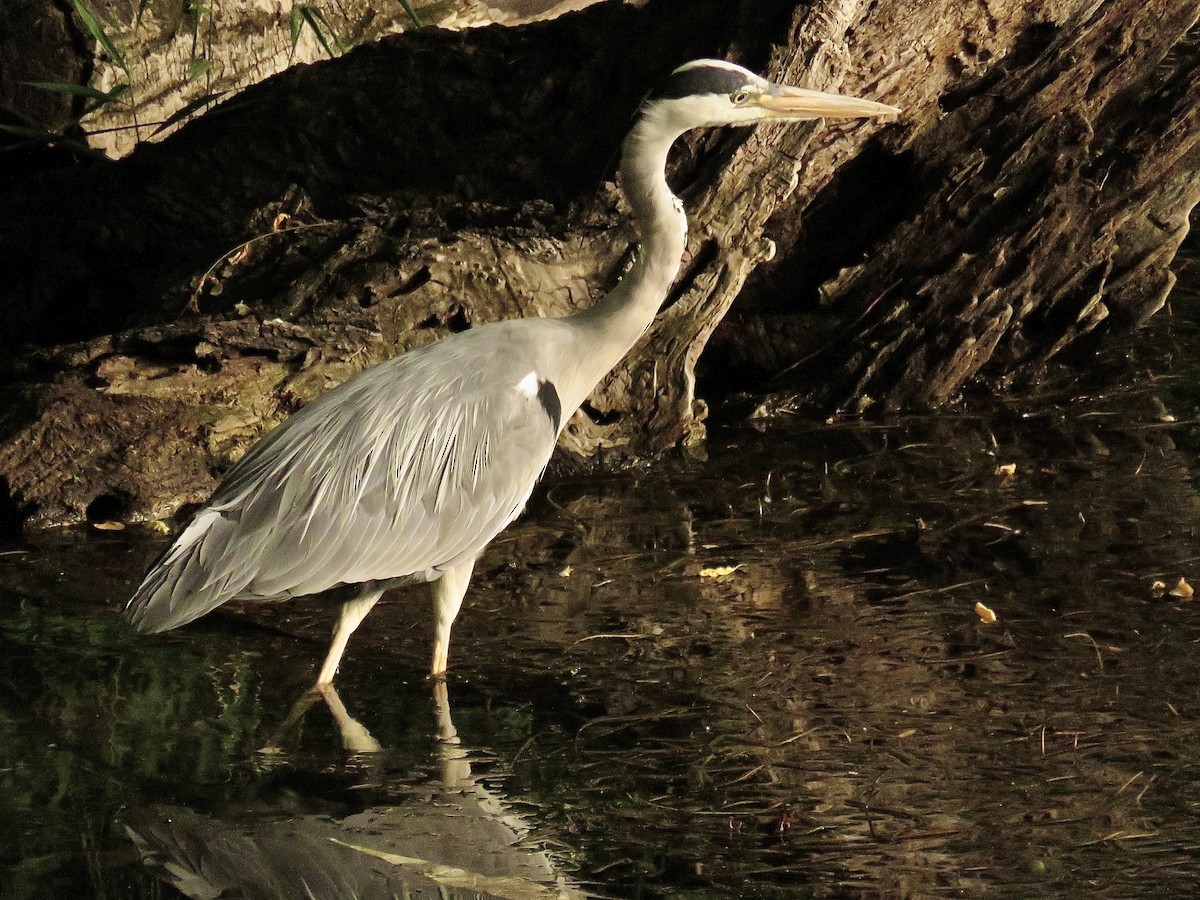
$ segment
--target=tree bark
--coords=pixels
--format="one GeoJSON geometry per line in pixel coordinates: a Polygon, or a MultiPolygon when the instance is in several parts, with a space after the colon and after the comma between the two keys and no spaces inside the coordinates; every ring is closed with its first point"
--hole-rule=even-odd
{"type": "MultiPolygon", "coordinates": [[[[716,354],[726,366],[768,378],[786,373],[761,408],[838,408],[858,412],[878,403],[890,408],[946,404],[974,380],[998,387],[1034,380],[1049,361],[1070,348],[1082,359],[1094,345],[1088,335],[1128,331],[1161,309],[1176,279],[1170,268],[1200,194],[1200,44],[1186,36],[1195,26],[1200,8],[1184,0],[1114,0],[1108,3],[1043,3],[1043,17],[1031,22],[997,14],[997,3],[960,9],[912,7],[907,30],[927,35],[923,50],[943,49],[927,61],[928,78],[905,77],[914,126],[841,168],[828,190],[804,211],[786,203],[772,221],[784,249],[782,265],[756,273],[739,321],[726,323],[725,346],[716,354]],[[990,30],[1001,51],[979,39],[990,30]]],[[[860,30],[858,39],[873,47],[879,38],[860,30]]],[[[894,35],[893,22],[873,21],[894,35]]]]}
{"type": "Polygon", "coordinates": [[[723,358],[766,374],[812,357],[793,383],[828,407],[945,401],[987,363],[998,376],[1022,373],[1077,341],[1115,308],[1130,325],[1161,303],[1188,208],[1196,203],[1196,59],[1182,54],[1172,71],[1156,67],[1197,18],[1184,0],[1047,1],[1035,21],[1017,0],[963,7],[956,3],[761,0],[736,7],[714,0],[658,0],[639,10],[606,4],[548,23],[459,34],[423,31],[381,41],[326,63],[294,69],[245,91],[167,140],[111,165],[48,174],[0,197],[0,255],[10,270],[0,282],[0,336],[19,398],[0,411],[0,478],[7,482],[9,517],[45,524],[83,519],[158,517],[207,495],[217,474],[266,428],[359,368],[461,328],[500,318],[565,313],[585,306],[618,279],[634,238],[605,175],[611,172],[621,137],[645,87],[687,58],[727,54],[771,77],[883,100],[906,110],[899,124],[728,130],[690,134],[672,166],[672,182],[692,213],[689,249],[676,290],[643,340],[572,421],[562,446],[583,457],[605,447],[645,455],[700,439],[704,412],[694,393],[697,359],[745,284],[746,313],[723,330],[723,358]]]}

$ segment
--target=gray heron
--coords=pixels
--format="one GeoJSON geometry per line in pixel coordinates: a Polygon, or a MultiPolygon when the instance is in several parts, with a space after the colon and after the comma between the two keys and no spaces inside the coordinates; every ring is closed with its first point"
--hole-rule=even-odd
{"type": "Polygon", "coordinates": [[[262,438],[229,470],[211,497],[150,569],[125,610],[139,632],[162,632],[190,622],[230,600],[279,600],[319,594],[341,602],[340,612],[317,685],[331,684],[350,635],[389,587],[426,581],[433,585],[435,633],[431,675],[445,675],[451,630],[477,561],[487,544],[520,514],[549,459],[566,421],[651,324],[677,274],[685,248],[688,219],[664,177],[668,151],[680,135],[697,127],[893,115],[898,109],[871,101],[776,84],[728,61],[696,60],[678,68],[643,103],[624,145],[618,174],[641,238],[633,263],[615,288],[585,311],[563,318],[529,318],[498,322],[465,331],[365,370],[310,404],[262,438]]]}

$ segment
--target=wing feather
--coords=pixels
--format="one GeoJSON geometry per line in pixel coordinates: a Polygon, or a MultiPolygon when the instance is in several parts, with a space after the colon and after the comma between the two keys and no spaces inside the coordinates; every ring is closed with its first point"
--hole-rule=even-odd
{"type": "Polygon", "coordinates": [[[494,339],[483,340],[484,327],[369,369],[315,402],[267,435],[230,471],[209,502],[144,579],[127,611],[138,628],[150,632],[176,627],[233,598],[278,598],[316,593],[344,584],[409,577],[436,578],[442,569],[474,556],[520,512],[553,451],[559,423],[550,419],[538,397],[518,389],[531,364],[494,339]]]}

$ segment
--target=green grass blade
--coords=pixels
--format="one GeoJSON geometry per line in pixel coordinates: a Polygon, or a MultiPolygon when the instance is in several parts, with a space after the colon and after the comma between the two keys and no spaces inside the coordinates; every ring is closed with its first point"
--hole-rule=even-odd
{"type": "Polygon", "coordinates": [[[417,28],[423,27],[423,24],[421,20],[409,0],[401,0],[401,4],[412,21],[417,28]]]}
{"type": "Polygon", "coordinates": [[[348,49],[341,39],[339,34],[332,26],[328,19],[319,8],[311,8],[312,13],[332,38],[336,47],[341,53],[345,53],[348,49]]]}
{"type": "Polygon", "coordinates": [[[303,11],[304,7],[301,5],[296,5],[292,7],[290,21],[290,34],[292,50],[294,51],[296,47],[304,24],[303,11]]]}
{"type": "Polygon", "coordinates": [[[40,147],[51,146],[69,150],[83,157],[99,158],[104,155],[79,140],[43,129],[0,124],[0,132],[9,133],[27,140],[0,148],[0,154],[29,147],[40,146],[40,147]]]}
{"type": "Polygon", "coordinates": [[[329,56],[332,58],[336,55],[323,34],[320,23],[312,8],[306,5],[293,7],[300,10],[300,14],[304,22],[310,27],[319,43],[329,56]]]}
{"type": "Polygon", "coordinates": [[[156,135],[175,124],[189,117],[198,110],[214,102],[226,93],[226,90],[213,93],[206,94],[193,100],[164,120],[154,131],[151,136],[156,135]]]}
{"type": "Polygon", "coordinates": [[[72,0],[72,6],[88,30],[109,57],[124,69],[126,64],[123,56],[117,49],[105,31],[102,25],[83,0],[72,0]]]}
{"type": "Polygon", "coordinates": [[[54,133],[43,129],[31,127],[17,126],[5,124],[0,124],[0,131],[17,136],[27,138],[33,141],[45,143],[51,143],[59,139],[60,135],[54,133]]]}
{"type": "Polygon", "coordinates": [[[23,81],[22,84],[43,91],[60,94],[67,94],[93,100],[99,103],[105,103],[115,99],[128,90],[128,84],[123,83],[116,86],[110,91],[104,92],[90,86],[64,82],[36,81],[23,81]]]}
{"type": "Polygon", "coordinates": [[[204,59],[194,59],[189,64],[187,72],[187,77],[189,81],[195,80],[205,76],[211,71],[212,66],[211,61],[204,59]]]}

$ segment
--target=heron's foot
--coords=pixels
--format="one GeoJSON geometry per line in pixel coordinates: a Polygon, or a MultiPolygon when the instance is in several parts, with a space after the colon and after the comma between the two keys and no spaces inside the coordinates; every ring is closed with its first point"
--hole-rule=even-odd
{"type": "Polygon", "coordinates": [[[344,749],[356,755],[383,753],[383,747],[364,725],[348,713],[337,691],[332,685],[318,685],[313,688],[312,693],[318,694],[324,701],[331,714],[340,734],[344,749]]]}
{"type": "Polygon", "coordinates": [[[341,651],[338,647],[330,650],[330,653],[323,665],[311,690],[320,693],[322,690],[332,688],[334,679],[341,657],[341,651]],[[339,649],[335,656],[334,649],[339,649]]]}
{"type": "Polygon", "coordinates": [[[440,639],[435,643],[430,671],[430,675],[431,679],[445,679],[447,670],[449,642],[447,634],[444,640],[440,639]]]}

